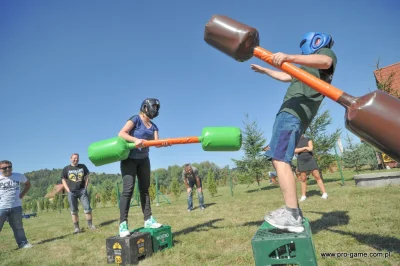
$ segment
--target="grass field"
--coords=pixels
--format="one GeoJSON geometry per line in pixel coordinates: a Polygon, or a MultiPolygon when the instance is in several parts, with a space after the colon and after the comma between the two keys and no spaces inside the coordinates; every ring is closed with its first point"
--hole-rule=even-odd
{"type": "MultiPolygon", "coordinates": [[[[311,178],[309,182],[307,200],[301,204],[304,215],[310,220],[318,265],[400,265],[400,201],[399,186],[376,188],[357,188],[352,178],[354,172],[345,172],[345,186],[340,186],[340,177],[338,173],[325,175],[325,184],[329,196],[328,200],[322,200],[317,185],[311,178]],[[349,258],[349,253],[390,252],[390,258],[349,258]],[[322,258],[320,254],[324,252],[331,253],[343,252],[348,254],[348,258],[322,258]]],[[[159,221],[172,227],[174,247],[155,254],[151,257],[141,261],[139,265],[255,265],[251,245],[251,239],[262,223],[264,214],[281,206],[283,202],[279,187],[269,185],[267,181],[262,181],[260,191],[255,184],[251,186],[239,185],[234,187],[234,197],[231,196],[229,187],[218,188],[217,196],[211,197],[205,190],[205,203],[209,206],[203,211],[197,208],[188,214],[186,197],[183,193],[178,200],[172,199],[171,206],[163,202],[158,206],[152,204],[153,214],[159,221]]],[[[107,265],[105,239],[118,233],[118,207],[96,207],[93,213],[93,222],[99,228],[95,231],[87,231],[76,235],[72,235],[73,227],[69,212],[64,210],[60,213],[55,211],[39,212],[37,217],[23,220],[28,239],[33,245],[33,249],[17,250],[12,231],[7,222],[0,234],[0,265],[107,265]]],[[[131,229],[143,226],[143,216],[139,207],[131,207],[129,224],[131,229]]],[[[82,209],[80,204],[80,224],[86,226],[82,209]]]]}

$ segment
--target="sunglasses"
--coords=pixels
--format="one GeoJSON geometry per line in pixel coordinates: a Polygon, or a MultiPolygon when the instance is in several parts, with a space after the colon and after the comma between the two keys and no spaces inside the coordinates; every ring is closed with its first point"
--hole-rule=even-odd
{"type": "Polygon", "coordinates": [[[12,166],[5,166],[7,167],[0,168],[2,170],[12,169],[12,166]]]}

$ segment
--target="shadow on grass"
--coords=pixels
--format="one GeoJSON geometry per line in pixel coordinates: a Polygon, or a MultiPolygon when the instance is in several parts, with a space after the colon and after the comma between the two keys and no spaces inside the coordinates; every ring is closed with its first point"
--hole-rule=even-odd
{"type": "Polygon", "coordinates": [[[66,237],[71,236],[74,234],[72,233],[69,234],[60,236],[44,240],[41,241],[34,244],[35,245],[39,245],[54,241],[64,239],[66,237]]]}
{"type": "Polygon", "coordinates": [[[246,193],[252,193],[264,190],[269,190],[279,188],[279,185],[267,185],[269,186],[261,187],[259,188],[261,189],[257,189],[247,190],[246,193]]]}
{"type": "Polygon", "coordinates": [[[247,226],[261,226],[264,221],[265,220],[261,220],[257,221],[247,222],[243,224],[238,226],[238,227],[247,226]]]}
{"type": "Polygon", "coordinates": [[[189,227],[179,231],[173,233],[173,237],[175,237],[183,234],[187,234],[195,232],[205,231],[209,231],[210,228],[215,229],[224,228],[222,227],[218,227],[213,224],[215,223],[223,220],[225,219],[216,219],[203,223],[193,226],[189,227]]]}
{"type": "Polygon", "coordinates": [[[335,211],[326,213],[320,212],[309,211],[305,213],[310,213],[321,214],[322,216],[321,218],[315,221],[310,221],[310,224],[313,235],[314,234],[318,233],[320,231],[325,230],[331,227],[345,225],[349,224],[350,218],[346,211],[335,211]]]}
{"type": "Polygon", "coordinates": [[[207,208],[211,206],[217,204],[213,202],[210,203],[206,203],[204,204],[206,208],[207,208]]]}
{"type": "Polygon", "coordinates": [[[106,226],[118,221],[118,219],[114,219],[112,220],[106,221],[99,224],[98,227],[101,227],[106,226]]]}
{"type": "Polygon", "coordinates": [[[333,229],[327,229],[328,231],[343,235],[351,236],[355,238],[359,243],[365,244],[378,250],[386,250],[390,252],[393,252],[400,253],[400,240],[396,238],[392,237],[378,236],[380,235],[373,234],[369,234],[351,233],[333,229]]]}
{"type": "Polygon", "coordinates": [[[306,192],[307,199],[308,198],[309,198],[313,196],[317,196],[321,197],[322,196],[322,192],[318,189],[312,189],[314,190],[310,190],[306,192]]]}
{"type": "MultiPolygon", "coordinates": [[[[79,234],[85,233],[87,231],[83,228],[80,229],[82,230],[78,233],[72,233],[56,237],[48,239],[43,240],[36,243],[33,245],[39,245],[54,241],[63,239],[67,237],[79,234]]],[[[118,220],[111,220],[106,222],[104,223],[111,223],[118,220]]],[[[100,223],[99,227],[101,225],[100,223]]]]}
{"type": "MultiPolygon", "coordinates": [[[[341,184],[342,181],[340,177],[339,179],[324,179],[323,182],[324,184],[329,183],[335,182],[341,184]]],[[[307,181],[307,185],[317,185],[317,183],[315,179],[311,176],[309,180],[307,181]]],[[[353,180],[345,180],[347,179],[343,180],[346,182],[346,181],[349,182],[353,180]]]]}
{"type": "MultiPolygon", "coordinates": [[[[206,209],[213,205],[217,204],[215,203],[204,203],[206,209]]],[[[192,211],[197,210],[195,209],[200,209],[200,207],[198,206],[194,206],[196,207],[193,207],[192,211]]]]}

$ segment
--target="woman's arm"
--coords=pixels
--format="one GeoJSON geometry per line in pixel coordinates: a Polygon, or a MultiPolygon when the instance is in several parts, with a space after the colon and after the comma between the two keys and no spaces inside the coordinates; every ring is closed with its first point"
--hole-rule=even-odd
{"type": "Polygon", "coordinates": [[[309,152],[313,151],[313,143],[310,139],[308,142],[308,146],[307,149],[309,152]]]}
{"type": "Polygon", "coordinates": [[[132,142],[134,142],[138,139],[134,137],[130,135],[129,136],[129,132],[134,128],[134,123],[130,120],[126,122],[126,123],[120,131],[118,135],[127,141],[132,142]]]}
{"type": "Polygon", "coordinates": [[[296,148],[295,150],[295,154],[298,154],[305,151],[308,151],[308,147],[304,147],[300,148],[296,148]]]}

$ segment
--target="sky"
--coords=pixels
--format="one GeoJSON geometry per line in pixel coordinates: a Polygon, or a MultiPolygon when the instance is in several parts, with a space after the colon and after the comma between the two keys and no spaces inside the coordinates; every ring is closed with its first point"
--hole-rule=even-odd
{"type": "MultiPolygon", "coordinates": [[[[256,28],[260,36],[260,46],[274,53],[300,54],[299,42],[305,32],[319,31],[331,34],[336,42],[332,49],[338,57],[337,68],[331,84],[352,95],[361,96],[377,89],[373,72],[378,61],[381,67],[400,62],[400,18],[398,14],[400,2],[395,0],[371,1],[249,1],[183,1],[93,1],[9,1],[0,1],[0,79],[1,101],[0,160],[6,159],[12,161],[15,172],[27,172],[42,169],[62,168],[70,163],[70,154],[80,153],[80,160],[93,172],[120,173],[119,162],[97,167],[88,160],[87,149],[91,143],[116,136],[129,117],[138,113],[142,101],[149,96],[161,101],[160,115],[152,121],[159,127],[160,138],[200,136],[203,128],[211,126],[233,126],[243,128],[244,117],[247,113],[251,121],[256,121],[265,138],[270,140],[274,119],[289,85],[252,71],[249,64],[272,67],[255,57],[245,62],[238,62],[210,46],[204,40],[205,25],[214,14],[224,15],[256,28]]],[[[199,143],[150,149],[150,159],[153,170],[186,163],[215,162],[219,167],[234,166],[232,159],[241,159],[244,152],[204,152],[199,143]]],[[[333,122],[328,131],[342,128],[342,140],[348,134],[358,141],[344,126],[345,108],[326,97],[322,110],[329,109],[333,122]]]]}

